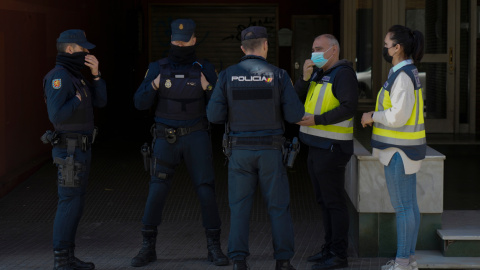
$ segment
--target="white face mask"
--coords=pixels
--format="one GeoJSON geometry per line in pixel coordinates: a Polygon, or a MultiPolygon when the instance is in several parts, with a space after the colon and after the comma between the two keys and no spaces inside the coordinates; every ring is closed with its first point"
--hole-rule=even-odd
{"type": "Polygon", "coordinates": [[[311,59],[318,68],[322,68],[328,61],[333,55],[327,59],[324,58],[324,53],[330,50],[333,46],[332,46],[324,52],[312,52],[312,54],[311,59]]]}

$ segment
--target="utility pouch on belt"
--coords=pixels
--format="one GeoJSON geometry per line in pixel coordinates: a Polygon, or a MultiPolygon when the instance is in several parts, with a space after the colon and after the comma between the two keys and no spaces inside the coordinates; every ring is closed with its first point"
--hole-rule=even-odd
{"type": "Polygon", "coordinates": [[[42,144],[50,144],[53,146],[59,143],[59,137],[57,136],[58,134],[54,131],[48,130],[41,136],[40,140],[44,143],[42,144]]]}
{"type": "Polygon", "coordinates": [[[66,138],[67,152],[68,156],[64,159],[59,157],[55,157],[54,164],[57,164],[59,172],[58,181],[59,186],[66,187],[81,187],[81,180],[79,174],[80,173],[86,170],[86,166],[80,162],[76,162],[74,157],[75,149],[78,140],[75,138],[66,138]]]}
{"type": "Polygon", "coordinates": [[[283,154],[283,161],[285,165],[289,168],[293,168],[293,167],[296,157],[300,150],[300,144],[297,137],[294,137],[292,141],[286,141],[284,145],[283,154]]]}

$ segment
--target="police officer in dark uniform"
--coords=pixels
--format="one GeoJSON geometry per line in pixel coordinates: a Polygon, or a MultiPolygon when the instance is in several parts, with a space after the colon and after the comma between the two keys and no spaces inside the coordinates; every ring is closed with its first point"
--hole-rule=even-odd
{"type": "Polygon", "coordinates": [[[304,114],[304,107],[295,93],[291,80],[286,71],[273,66],[266,61],[268,46],[266,27],[252,26],[242,31],[241,36],[242,44],[241,48],[245,55],[238,64],[232,66],[221,72],[207,109],[208,120],[214,123],[226,123],[229,139],[225,144],[227,156],[231,146],[231,154],[229,158],[229,203],[231,211],[231,225],[229,239],[228,256],[234,260],[234,270],[248,269],[245,258],[249,255],[248,241],[250,216],[256,188],[258,184],[267,205],[272,228],[274,255],[277,270],[294,269],[289,260],[294,256],[294,237],[292,220],[289,210],[290,201],[289,184],[285,167],[283,163],[282,147],[284,142],[284,120],[290,123],[300,122],[304,114]]]}
{"type": "Polygon", "coordinates": [[[87,269],[95,269],[94,263],[80,261],[74,256],[75,240],[76,231],[84,208],[87,183],[91,161],[91,145],[95,137],[94,126],[93,107],[105,107],[107,100],[106,83],[100,76],[99,65],[97,58],[88,52],[96,46],[87,41],[84,30],[73,29],[62,32],[57,40],[57,49],[56,66],[44,78],[44,92],[49,118],[55,128],[55,132],[47,132],[42,138],[44,142],[50,142],[53,146],[52,155],[58,168],[58,203],[53,230],[54,270],[87,269]],[[94,79],[91,83],[85,79],[81,72],[85,67],[89,67],[94,79]]]}
{"type": "Polygon", "coordinates": [[[179,19],[172,22],[171,46],[168,57],[151,63],[144,79],[134,96],[135,107],[140,110],[149,109],[156,101],[155,119],[156,123],[153,130],[154,139],[152,144],[153,152],[151,167],[151,177],[148,197],[142,222],[143,245],[137,256],[132,259],[131,265],[135,267],[143,266],[157,259],[155,248],[157,232],[157,226],[161,224],[162,212],[166,198],[171,186],[175,168],[183,158],[189,171],[201,204],[202,216],[207,238],[208,260],[217,265],[229,265],[228,259],[223,253],[220,246],[220,232],[221,222],[216,201],[214,185],[214,172],[212,160],[212,151],[206,116],[206,104],[217,78],[213,65],[204,60],[197,59],[194,46],[196,42],[194,21],[189,19],[179,19]]]}

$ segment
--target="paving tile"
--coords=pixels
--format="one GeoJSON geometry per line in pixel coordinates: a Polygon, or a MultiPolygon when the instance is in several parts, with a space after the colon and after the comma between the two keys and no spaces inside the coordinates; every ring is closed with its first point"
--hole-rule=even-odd
{"type": "MultiPolygon", "coordinates": [[[[119,142],[103,142],[94,147],[92,168],[88,189],[86,207],[77,233],[76,248],[76,255],[83,260],[92,261],[96,264],[96,269],[135,269],[129,266],[131,258],[136,255],[141,246],[141,220],[148,191],[148,175],[143,170],[143,165],[139,151],[140,143],[123,143],[121,151],[112,150],[119,142]]],[[[53,264],[52,243],[52,229],[57,200],[55,178],[55,168],[51,163],[47,163],[31,177],[6,196],[0,199],[0,269],[51,269],[53,264]]],[[[206,242],[198,200],[184,165],[179,165],[164,212],[163,220],[157,239],[157,261],[139,269],[185,269],[189,270],[202,269],[231,269],[232,266],[220,267],[214,266],[206,260],[206,242]]],[[[291,209],[294,222],[296,252],[291,262],[298,270],[311,269],[312,263],[305,262],[307,257],[319,251],[323,243],[323,228],[320,207],[316,204],[305,164],[307,150],[305,147],[298,158],[295,168],[289,171],[291,191],[291,209]]],[[[257,192],[251,218],[250,235],[250,256],[247,261],[252,270],[275,269],[270,225],[261,194],[257,192]]],[[[220,149],[216,149],[214,154],[216,177],[217,200],[222,221],[222,233],[221,240],[222,248],[226,254],[230,224],[227,191],[227,172],[220,149]]],[[[356,258],[350,246],[350,266],[346,269],[379,269],[381,265],[385,264],[388,258],[356,258]]]]}

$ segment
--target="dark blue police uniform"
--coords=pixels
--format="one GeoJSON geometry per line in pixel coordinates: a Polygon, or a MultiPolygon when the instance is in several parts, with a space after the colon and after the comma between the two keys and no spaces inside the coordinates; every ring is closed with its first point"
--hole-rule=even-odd
{"type": "Polygon", "coordinates": [[[229,136],[232,149],[229,161],[228,185],[229,191],[229,203],[231,211],[231,223],[228,252],[228,256],[236,260],[243,260],[250,254],[248,245],[250,216],[256,188],[258,184],[267,206],[272,228],[274,255],[275,260],[289,260],[294,255],[294,237],[292,221],[289,209],[290,202],[289,185],[286,170],[282,160],[282,151],[284,127],[284,120],[290,123],[300,122],[304,114],[304,106],[297,97],[290,79],[286,71],[269,64],[263,57],[251,55],[245,55],[239,63],[221,72],[207,109],[207,115],[210,122],[215,123],[227,123],[230,128],[229,136]]]}
{"type": "Polygon", "coordinates": [[[142,229],[143,244],[139,254],[132,259],[131,265],[135,267],[143,266],[157,259],[155,248],[157,232],[157,226],[161,224],[162,218],[162,213],[165,203],[177,165],[184,160],[199,198],[201,206],[203,224],[207,238],[208,260],[217,265],[228,265],[228,259],[222,252],[220,246],[220,232],[221,222],[216,201],[215,191],[211,141],[208,129],[209,124],[206,118],[206,104],[211,94],[212,85],[217,81],[217,76],[212,64],[204,60],[200,60],[195,57],[194,46],[174,46],[173,41],[180,41],[189,43],[193,38],[195,23],[189,19],[179,19],[172,22],[172,42],[169,57],[150,63],[146,76],[134,96],[135,107],[140,110],[150,109],[156,101],[155,116],[155,126],[153,130],[154,139],[152,143],[153,153],[151,159],[151,175],[149,191],[144,214],[142,221],[144,225],[142,229]],[[201,81],[202,73],[210,84],[207,90],[203,89],[201,81]],[[160,73],[160,81],[157,90],[152,85],[160,73]]]}
{"type": "MultiPolygon", "coordinates": [[[[56,136],[53,140],[52,156],[58,168],[58,202],[53,231],[53,247],[55,251],[66,250],[70,251],[70,260],[76,260],[73,256],[73,250],[75,246],[75,235],[84,207],[86,190],[91,161],[91,144],[93,140],[94,121],[93,114],[93,107],[105,107],[107,100],[106,85],[104,79],[94,80],[90,84],[79,71],[87,66],[83,65],[87,53],[79,52],[72,55],[59,53],[57,57],[57,65],[44,78],[44,92],[49,118],[55,129],[56,136]],[[73,170],[68,171],[66,162],[68,157],[72,157],[73,170]],[[75,96],[78,92],[81,96],[81,101],[75,96]],[[72,173],[73,178],[66,175],[72,173]],[[72,64],[77,61],[78,65],[72,64]]],[[[58,42],[83,44],[84,34],[82,30],[68,30],[63,33],[57,41],[58,42]],[[67,34],[74,37],[71,41],[64,38],[67,34]]],[[[94,268],[93,264],[85,266],[94,268]]],[[[61,267],[57,269],[72,269],[61,267]]]]}
{"type": "Polygon", "coordinates": [[[221,225],[215,197],[211,142],[208,130],[208,122],[206,118],[206,101],[211,92],[203,91],[200,80],[200,72],[204,73],[214,83],[217,78],[213,65],[206,61],[196,62],[189,64],[177,64],[165,59],[150,63],[147,75],[135,94],[134,100],[136,108],[140,110],[149,109],[157,99],[157,105],[155,113],[155,139],[153,145],[154,167],[154,173],[151,177],[149,192],[144,215],[142,221],[145,226],[158,226],[161,222],[162,212],[167,194],[170,188],[176,166],[184,159],[200,200],[202,210],[203,226],[207,229],[218,229],[221,225]],[[175,142],[169,142],[165,132],[171,129],[176,130],[175,142]],[[155,91],[150,83],[161,73],[159,89],[155,91]],[[180,136],[178,130],[188,130],[196,130],[180,136]]]}

